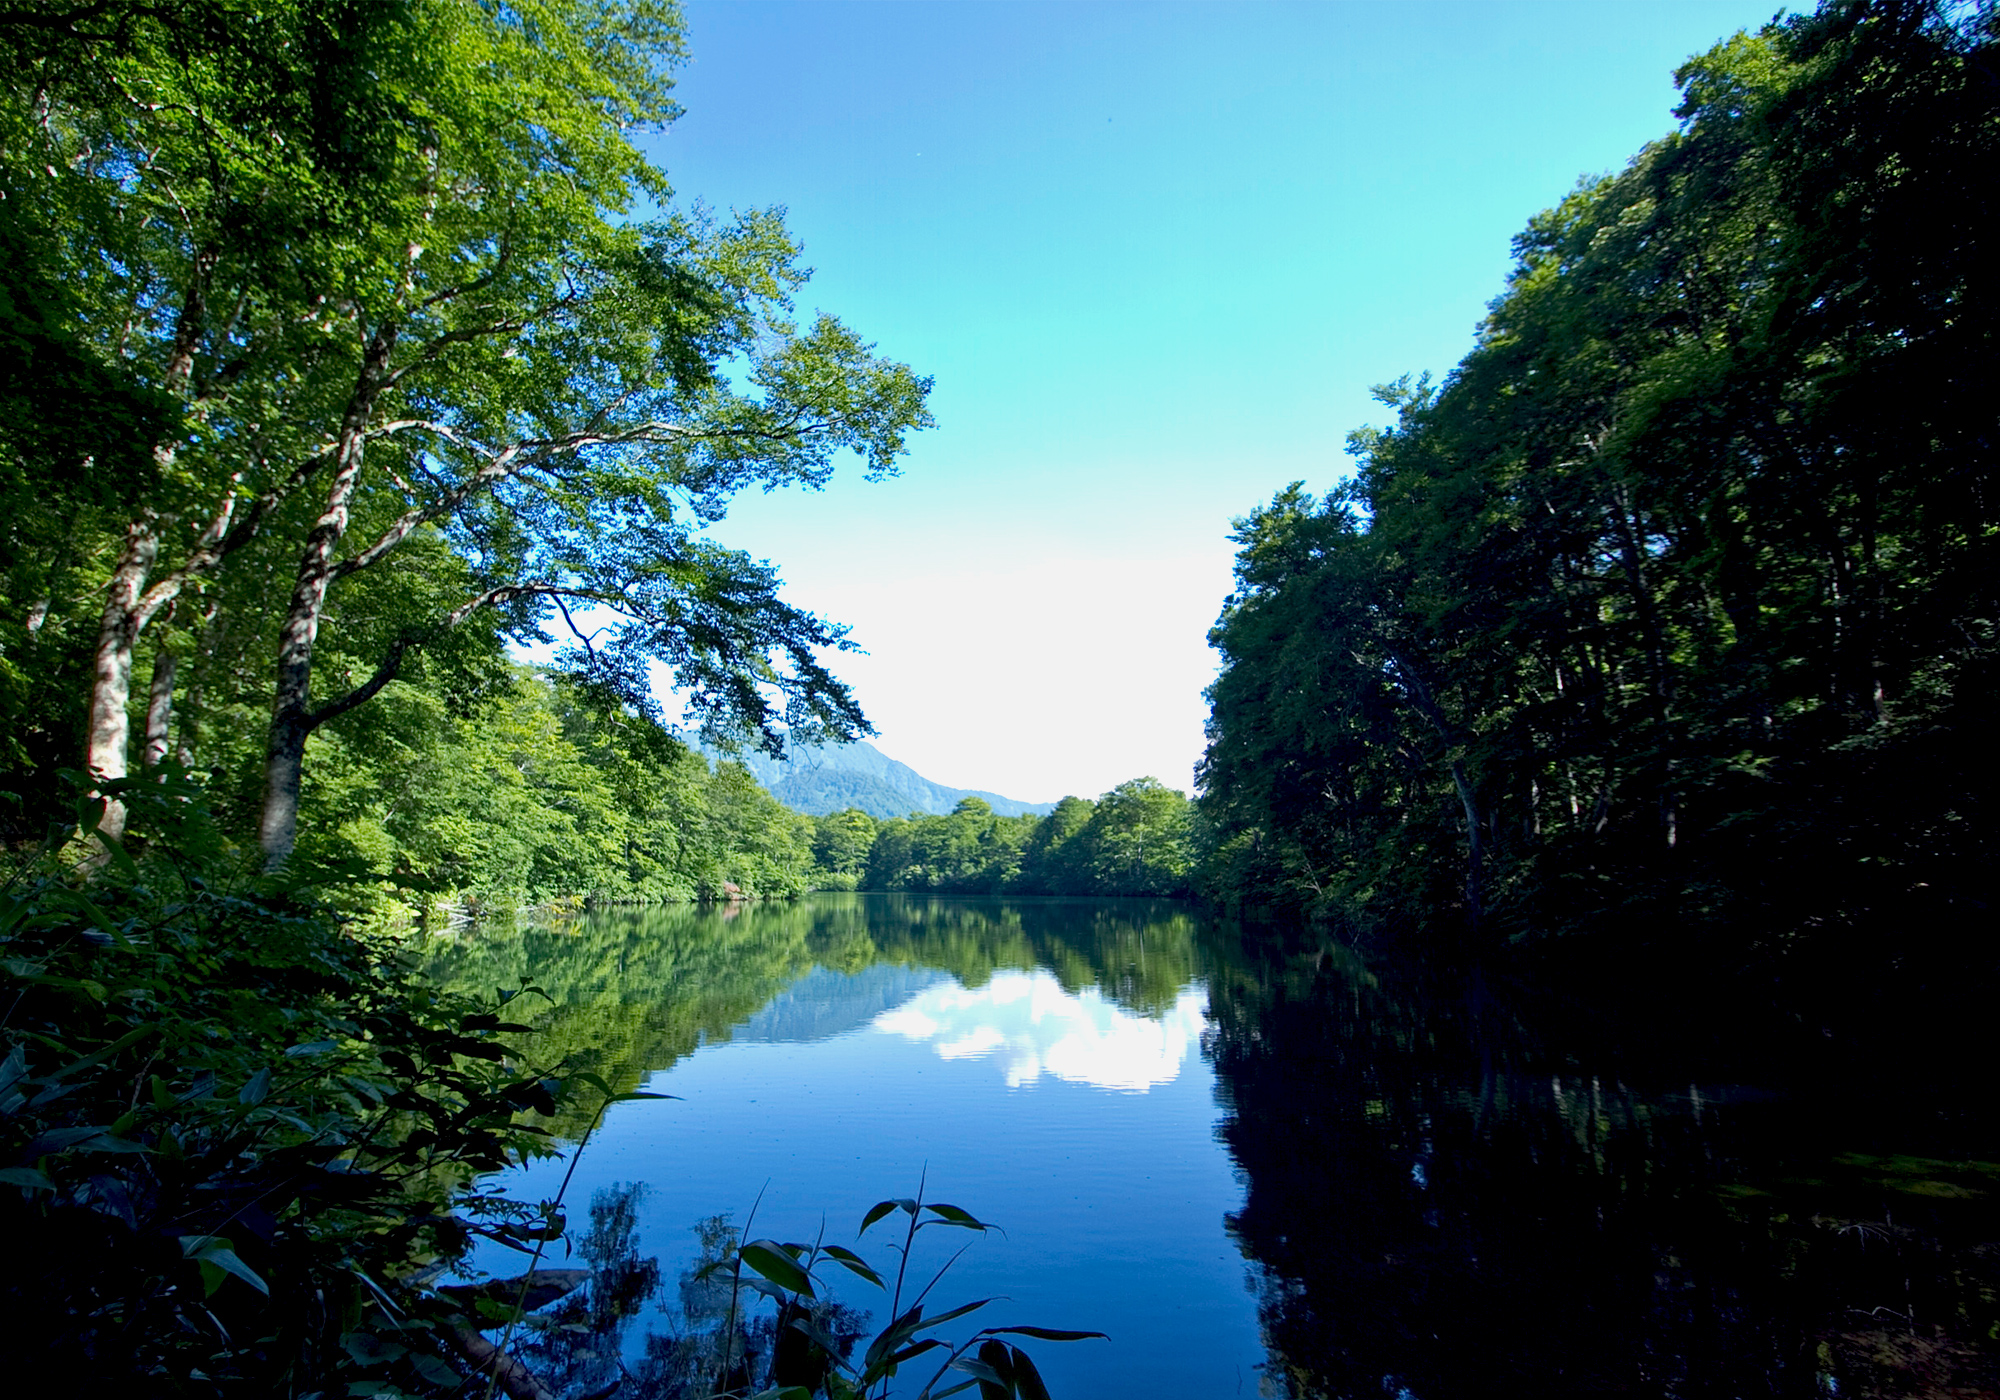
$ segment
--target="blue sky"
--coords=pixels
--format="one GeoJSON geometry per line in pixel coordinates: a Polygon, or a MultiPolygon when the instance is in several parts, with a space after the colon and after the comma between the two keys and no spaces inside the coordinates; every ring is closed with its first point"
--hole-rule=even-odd
{"type": "Polygon", "coordinates": [[[935,780],[1035,800],[1095,793],[1140,774],[1189,787],[1215,661],[1204,638],[1229,588],[1229,522],[1295,478],[1324,489],[1346,469],[1345,434],[1382,416],[1369,385],[1455,364],[1507,272],[1510,236],[1585,175],[1610,171],[1672,126],[1672,69],[1689,55],[1773,15],[1772,0],[1662,3],[858,4],[691,0],[683,119],[650,144],[680,195],[722,208],[782,204],[815,272],[800,309],[827,309],[934,380],[937,428],[918,437],[900,478],[870,485],[851,467],[824,492],[745,497],[714,535],[779,565],[791,600],[849,625],[867,653],[839,666],[880,731],[878,746],[935,780]]]}

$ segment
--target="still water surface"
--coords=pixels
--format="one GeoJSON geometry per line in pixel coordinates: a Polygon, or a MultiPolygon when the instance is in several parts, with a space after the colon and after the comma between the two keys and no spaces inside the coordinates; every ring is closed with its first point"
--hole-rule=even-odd
{"type": "MultiPolygon", "coordinates": [[[[1205,921],[1181,906],[1141,902],[821,896],[794,904],[602,913],[563,928],[479,932],[438,949],[444,978],[485,991],[531,979],[555,999],[530,1052],[582,1056],[617,1084],[678,1097],[616,1105],[580,1159],[568,1198],[576,1218],[592,1196],[642,1182],[638,1242],[667,1283],[622,1341],[628,1358],[680,1324],[674,1280],[697,1259],[696,1222],[757,1207],[754,1235],[848,1243],[869,1204],[918,1188],[1005,1228],[975,1240],[935,1295],[940,1304],[999,1294],[990,1321],[1107,1331],[1112,1340],[1036,1347],[1057,1397],[1607,1395],[1999,1395],[2000,1257],[1992,1109],[1934,1076],[1926,1088],[1862,1073],[1810,1040],[1744,1052],[1710,1025],[1590,1024],[1573,1009],[1468,979],[1403,980],[1317,938],[1205,921]]],[[[507,1183],[529,1199],[554,1195],[566,1163],[550,1159],[507,1183]]],[[[886,1301],[852,1279],[842,1299],[885,1320],[886,1301]]],[[[861,1253],[888,1263],[879,1225],[861,1253]]]]}

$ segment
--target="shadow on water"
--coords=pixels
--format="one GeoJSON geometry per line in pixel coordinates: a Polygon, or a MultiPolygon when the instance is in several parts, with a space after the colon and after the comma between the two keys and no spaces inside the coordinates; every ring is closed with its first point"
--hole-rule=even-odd
{"type": "MultiPolygon", "coordinates": [[[[1260,1388],[1266,1396],[1433,1400],[1470,1396],[2000,1396],[2000,1149],[1983,1038],[1940,1042],[1936,1024],[1874,1016],[1864,1032],[1822,1025],[1748,995],[1729,1005],[1656,986],[1559,994],[1548,979],[1420,972],[1369,962],[1305,932],[1203,921],[1182,906],[1141,902],[824,896],[791,905],[623,911],[549,929],[493,930],[438,948],[435,967],[448,981],[485,989],[531,979],[553,998],[530,1053],[575,1056],[624,1089],[705,1045],[728,1039],[810,1043],[844,1035],[941,982],[979,988],[1001,971],[1046,969],[1071,993],[1092,987],[1130,1014],[1158,1018],[1195,982],[1210,992],[1202,1052],[1214,1069],[1219,1136],[1239,1169],[1241,1205],[1218,1223],[1243,1257],[1266,1357],[1260,1388]]],[[[658,1383],[701,1344],[700,1298],[681,1280],[679,1340],[628,1353],[631,1375],[658,1383]]],[[[635,1262],[623,1257],[599,1290],[626,1303],[571,1302],[576,1319],[629,1317],[635,1262]]]]}
{"type": "Polygon", "coordinates": [[[1398,970],[1269,934],[1240,939],[1211,984],[1211,1054],[1227,1113],[1222,1131],[1248,1187],[1230,1230],[1260,1270],[1257,1289],[1272,1391],[1298,1397],[2000,1395],[2000,1166],[1996,1162],[1990,1052],[1966,1057],[1918,1022],[1835,1031],[1751,995],[1726,1002],[1635,986],[1586,1000],[1468,973],[1440,976],[1398,970]]]}

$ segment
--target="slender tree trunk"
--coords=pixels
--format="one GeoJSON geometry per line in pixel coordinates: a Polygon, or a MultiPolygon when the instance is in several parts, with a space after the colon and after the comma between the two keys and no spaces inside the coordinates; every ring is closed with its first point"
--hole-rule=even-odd
{"type": "Polygon", "coordinates": [[[1624,486],[1613,486],[1612,501],[1619,541],[1619,553],[1628,586],[1640,615],[1644,636],[1655,732],[1654,741],[1657,769],[1658,816],[1666,847],[1675,847],[1678,836],[1678,815],[1672,725],[1672,682],[1663,622],[1645,569],[1646,554],[1640,537],[1637,510],[1624,486]]]}
{"type": "Polygon", "coordinates": [[[275,695],[267,745],[265,795],[260,824],[260,845],[269,869],[280,867],[295,849],[305,741],[317,722],[311,710],[311,673],[317,631],[336,566],[336,551],[348,525],[352,498],[361,474],[366,429],[397,334],[393,320],[373,335],[356,386],[343,417],[326,506],[307,538],[280,635],[275,695]]]}
{"type": "MultiPolygon", "coordinates": [[[[96,781],[113,781],[127,776],[130,732],[129,705],[134,644],[144,621],[140,609],[140,598],[159,547],[155,521],[149,513],[129,525],[125,544],[109,584],[95,652],[86,751],[86,769],[96,781]]],[[[110,797],[100,827],[113,840],[123,835],[126,821],[125,805],[110,797]]]]}
{"type": "Polygon", "coordinates": [[[1466,823],[1468,850],[1464,887],[1468,933],[1476,937],[1479,933],[1483,912],[1483,870],[1484,846],[1476,797],[1461,760],[1454,758],[1450,764],[1450,772],[1463,810],[1466,823]]]}
{"type": "Polygon", "coordinates": [[[276,869],[288,859],[296,844],[298,807],[301,793],[304,747],[311,730],[308,715],[295,711],[273,717],[267,744],[266,789],[260,827],[260,843],[265,855],[267,868],[276,869]]]}
{"type": "MultiPolygon", "coordinates": [[[[133,656],[138,637],[152,613],[143,606],[148,580],[159,549],[159,521],[153,510],[145,510],[128,525],[126,542],[108,586],[94,659],[85,756],[86,771],[98,779],[115,780],[127,776],[130,723],[128,712],[133,656]]],[[[206,282],[216,263],[213,252],[200,252],[177,319],[174,343],[161,382],[168,394],[182,394],[189,384],[205,317],[206,282]]],[[[114,840],[125,832],[126,814],[124,803],[109,798],[99,828],[114,840]]],[[[171,466],[178,452],[173,443],[157,443],[153,456],[163,468],[171,466]]]]}
{"type": "MultiPolygon", "coordinates": [[[[1449,757],[1449,771],[1464,814],[1467,840],[1467,857],[1464,882],[1467,933],[1477,936],[1483,919],[1483,869],[1485,846],[1476,794],[1461,757],[1449,757]]],[[[1400,688],[1449,753],[1460,745],[1456,727],[1447,720],[1428,685],[1405,655],[1389,650],[1400,688]]]]}
{"type": "Polygon", "coordinates": [[[142,758],[142,768],[156,768],[165,760],[169,746],[169,733],[172,725],[177,658],[173,652],[162,647],[155,655],[151,680],[142,758]]]}

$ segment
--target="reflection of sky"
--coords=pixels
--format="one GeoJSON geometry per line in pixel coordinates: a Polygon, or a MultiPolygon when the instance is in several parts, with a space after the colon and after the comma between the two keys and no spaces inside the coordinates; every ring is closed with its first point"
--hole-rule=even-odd
{"type": "Polygon", "coordinates": [[[1184,988],[1174,1006],[1157,1019],[1140,1016],[1111,1002],[1094,986],[1077,993],[1067,992],[1049,971],[999,972],[977,991],[953,983],[928,989],[900,1007],[878,1015],[873,1023],[877,1028],[933,1044],[941,1059],[1000,1058],[1010,1089],[1033,1083],[1042,1075],[1134,1094],[1174,1081],[1206,1025],[1204,989],[1197,985],[1184,988]]]}

